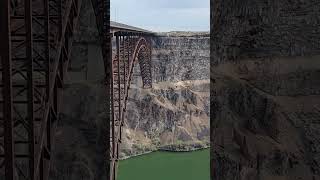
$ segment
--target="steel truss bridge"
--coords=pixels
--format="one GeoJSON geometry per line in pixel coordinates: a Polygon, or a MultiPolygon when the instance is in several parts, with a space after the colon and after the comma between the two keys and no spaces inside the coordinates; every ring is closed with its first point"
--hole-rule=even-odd
{"type": "MultiPolygon", "coordinates": [[[[0,90],[0,176],[5,177],[5,180],[49,180],[50,163],[52,159],[52,148],[53,136],[59,116],[59,92],[63,89],[65,75],[68,71],[68,67],[71,55],[73,36],[78,23],[82,0],[0,0],[0,61],[0,90]]],[[[141,29],[117,23],[110,22],[109,0],[91,0],[96,17],[97,27],[100,35],[105,72],[105,79],[107,99],[106,108],[110,116],[107,117],[105,137],[106,141],[105,151],[106,165],[105,169],[111,180],[116,180],[117,165],[121,140],[121,129],[123,125],[127,99],[134,65],[139,63],[144,88],[152,88],[151,65],[151,43],[150,38],[151,32],[141,29]]]]}
{"type": "Polygon", "coordinates": [[[115,46],[112,58],[112,68],[111,87],[112,91],[111,102],[112,102],[111,109],[112,115],[110,140],[111,154],[111,179],[115,180],[117,173],[117,164],[119,157],[119,151],[121,142],[122,128],[124,121],[124,113],[126,112],[128,93],[135,63],[138,61],[140,68],[141,75],[144,88],[152,88],[151,56],[151,41],[148,37],[153,34],[151,32],[120,24],[111,22],[111,29],[112,35],[115,39],[115,46]]]}
{"type": "Polygon", "coordinates": [[[115,180],[117,173],[117,164],[119,157],[119,152],[121,141],[122,127],[124,123],[124,113],[126,112],[128,95],[134,65],[137,60],[139,63],[143,86],[145,88],[152,88],[151,63],[151,40],[147,37],[153,34],[151,32],[120,24],[111,22],[111,31],[112,35],[115,39],[115,46],[112,58],[112,75],[111,80],[112,98],[111,102],[112,102],[111,108],[112,116],[110,140],[111,154],[111,179],[115,180]]]}

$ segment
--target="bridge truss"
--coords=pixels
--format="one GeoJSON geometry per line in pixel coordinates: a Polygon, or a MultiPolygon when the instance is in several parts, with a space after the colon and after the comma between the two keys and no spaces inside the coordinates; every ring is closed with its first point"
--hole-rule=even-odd
{"type": "Polygon", "coordinates": [[[110,153],[111,180],[115,180],[117,173],[117,164],[119,157],[120,147],[122,136],[122,129],[124,122],[124,115],[126,111],[127,105],[128,94],[130,86],[134,65],[137,63],[139,63],[142,80],[143,84],[143,88],[152,88],[151,56],[151,42],[148,34],[142,33],[126,32],[120,31],[115,33],[115,46],[116,46],[114,55],[112,59],[112,81],[111,85],[112,95],[112,107],[112,115],[110,141],[110,153]]]}
{"type": "Polygon", "coordinates": [[[22,180],[48,179],[50,166],[52,142],[52,136],[58,117],[58,95],[63,85],[64,74],[66,73],[71,53],[73,32],[78,20],[82,0],[1,0],[0,5],[0,14],[1,64],[0,72],[1,74],[1,98],[0,103],[2,111],[0,117],[0,168],[1,172],[5,172],[5,180],[12,180],[17,179],[22,180]]]}
{"type": "MultiPolygon", "coordinates": [[[[39,180],[49,180],[50,163],[52,159],[52,142],[59,111],[59,95],[64,85],[64,77],[67,72],[72,48],[73,36],[79,17],[82,0],[0,0],[0,7],[0,91],[0,176],[4,176],[6,180],[39,180]]],[[[106,145],[105,149],[106,159],[106,170],[112,180],[116,178],[117,163],[119,155],[119,148],[121,141],[121,129],[126,109],[126,102],[128,95],[134,63],[138,60],[142,74],[141,73],[145,89],[151,87],[151,73],[150,66],[151,50],[150,41],[143,32],[132,32],[128,30],[123,30],[115,33],[116,43],[116,55],[112,59],[111,44],[109,0],[91,0],[97,20],[97,26],[100,34],[105,70],[106,98],[106,110],[110,115],[106,117],[105,132],[106,145]]]]}

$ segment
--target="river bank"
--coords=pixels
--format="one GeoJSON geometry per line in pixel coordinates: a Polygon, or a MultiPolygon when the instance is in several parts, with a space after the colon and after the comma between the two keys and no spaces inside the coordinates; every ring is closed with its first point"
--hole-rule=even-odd
{"type": "Polygon", "coordinates": [[[204,144],[201,143],[197,144],[177,144],[165,145],[157,148],[153,150],[146,151],[141,153],[139,153],[132,155],[119,158],[119,160],[125,160],[131,158],[140,156],[145,155],[156,152],[191,152],[205,150],[210,148],[210,144],[208,143],[204,144]]]}

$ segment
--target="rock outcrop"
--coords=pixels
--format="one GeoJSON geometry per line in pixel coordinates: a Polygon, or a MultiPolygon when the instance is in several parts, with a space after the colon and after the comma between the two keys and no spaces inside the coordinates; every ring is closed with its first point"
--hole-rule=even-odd
{"type": "Polygon", "coordinates": [[[153,75],[153,82],[169,81],[174,82],[188,80],[198,80],[209,79],[210,49],[210,40],[209,33],[201,32],[172,32],[168,33],[162,33],[157,35],[153,40],[153,53],[152,57],[153,75]]]}
{"type": "Polygon", "coordinates": [[[153,38],[152,69],[153,89],[143,89],[139,75],[139,66],[137,64],[134,70],[134,76],[129,95],[124,131],[121,157],[125,157],[159,149],[178,151],[185,151],[208,147],[209,145],[209,133],[210,129],[209,120],[209,33],[170,32],[172,33],[163,33],[153,38]]]}
{"type": "Polygon", "coordinates": [[[320,37],[317,33],[320,22],[319,15],[319,2],[311,0],[303,1],[275,1],[271,0],[261,1],[234,1],[230,0],[224,1],[211,1],[212,12],[211,57],[211,74],[211,179],[224,180],[238,180],[261,179],[265,180],[300,179],[309,180],[320,179],[319,139],[320,111],[320,82],[319,78],[320,68],[319,43],[320,37]]]}

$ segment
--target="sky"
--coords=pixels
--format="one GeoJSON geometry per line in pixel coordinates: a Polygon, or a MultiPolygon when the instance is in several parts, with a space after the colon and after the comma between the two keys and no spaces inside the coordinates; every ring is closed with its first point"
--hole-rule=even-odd
{"type": "Polygon", "coordinates": [[[209,0],[111,0],[111,20],[157,32],[178,31],[210,31],[210,9],[209,0]]]}

